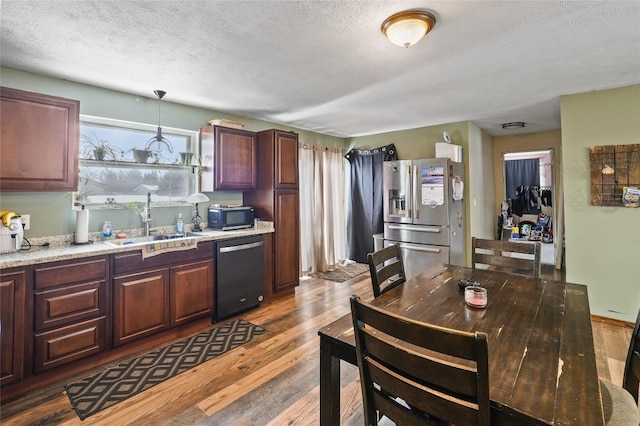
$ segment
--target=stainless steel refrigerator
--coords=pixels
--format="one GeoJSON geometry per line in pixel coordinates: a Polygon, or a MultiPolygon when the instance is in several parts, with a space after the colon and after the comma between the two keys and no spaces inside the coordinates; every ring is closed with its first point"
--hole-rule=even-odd
{"type": "Polygon", "coordinates": [[[384,163],[383,193],[384,223],[384,246],[400,243],[406,274],[409,278],[419,274],[435,264],[447,263],[464,266],[466,262],[465,231],[464,191],[464,165],[445,158],[392,161],[384,163]]]}

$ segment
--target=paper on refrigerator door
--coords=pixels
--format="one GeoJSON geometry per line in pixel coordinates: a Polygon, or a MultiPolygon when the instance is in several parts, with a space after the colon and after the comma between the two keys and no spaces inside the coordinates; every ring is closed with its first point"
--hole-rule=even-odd
{"type": "Polygon", "coordinates": [[[458,201],[463,199],[463,195],[464,185],[463,181],[459,178],[461,177],[457,175],[452,179],[452,196],[453,200],[458,201]]]}
{"type": "Polygon", "coordinates": [[[429,205],[430,207],[434,207],[444,204],[444,167],[437,166],[433,167],[423,167],[421,171],[421,191],[422,205],[429,205]]]}

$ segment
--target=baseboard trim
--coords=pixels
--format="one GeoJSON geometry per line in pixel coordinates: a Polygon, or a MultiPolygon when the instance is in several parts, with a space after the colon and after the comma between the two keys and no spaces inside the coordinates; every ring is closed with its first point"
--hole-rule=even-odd
{"type": "Polygon", "coordinates": [[[595,322],[605,323],[611,325],[617,326],[626,327],[633,329],[635,325],[634,323],[619,320],[611,319],[611,318],[594,315],[591,315],[591,320],[595,322]]]}

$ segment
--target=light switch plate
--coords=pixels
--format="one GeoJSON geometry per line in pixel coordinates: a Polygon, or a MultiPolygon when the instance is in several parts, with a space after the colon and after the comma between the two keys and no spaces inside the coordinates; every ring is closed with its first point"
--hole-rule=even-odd
{"type": "Polygon", "coordinates": [[[24,214],[20,216],[21,221],[22,221],[24,231],[25,230],[29,230],[30,228],[30,215],[24,215],[24,214]]]}

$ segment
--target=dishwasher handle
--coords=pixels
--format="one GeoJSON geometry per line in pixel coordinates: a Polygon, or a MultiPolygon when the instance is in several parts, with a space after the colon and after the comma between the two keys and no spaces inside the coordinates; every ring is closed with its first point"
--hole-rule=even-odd
{"type": "Polygon", "coordinates": [[[257,242],[238,245],[218,248],[220,253],[225,253],[239,251],[246,250],[258,247],[263,246],[264,242],[261,241],[257,242]]]}

